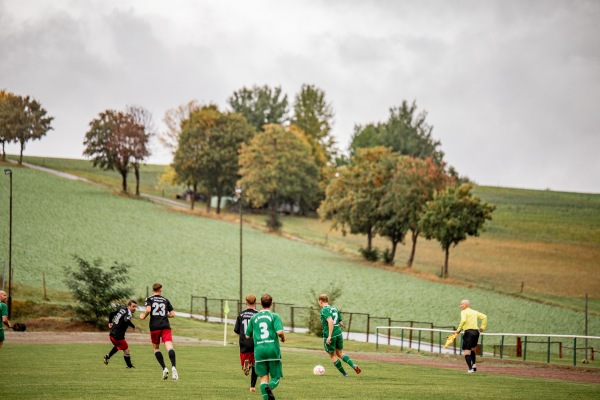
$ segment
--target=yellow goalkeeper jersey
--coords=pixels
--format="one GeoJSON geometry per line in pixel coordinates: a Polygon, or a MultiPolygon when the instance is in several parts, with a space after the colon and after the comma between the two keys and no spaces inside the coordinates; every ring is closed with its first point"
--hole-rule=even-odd
{"type": "Polygon", "coordinates": [[[470,308],[467,308],[461,311],[461,320],[459,325],[456,331],[475,329],[473,330],[485,329],[487,325],[487,316],[484,314],[470,308]],[[482,321],[481,323],[481,327],[478,326],[478,319],[482,321]]]}

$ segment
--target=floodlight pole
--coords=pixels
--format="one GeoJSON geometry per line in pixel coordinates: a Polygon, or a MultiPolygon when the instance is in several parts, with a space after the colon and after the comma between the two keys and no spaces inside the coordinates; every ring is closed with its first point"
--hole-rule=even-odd
{"type": "Polygon", "coordinates": [[[242,308],[243,300],[243,236],[242,232],[243,222],[243,188],[239,186],[234,189],[238,197],[239,216],[240,224],[240,229],[239,252],[239,295],[238,312],[241,312],[242,308]]]}
{"type": "Polygon", "coordinates": [[[9,262],[8,266],[9,270],[8,296],[7,304],[9,317],[11,316],[12,306],[12,191],[12,169],[5,169],[4,171],[5,175],[9,175],[10,181],[10,195],[9,199],[10,203],[9,208],[9,262]]]}

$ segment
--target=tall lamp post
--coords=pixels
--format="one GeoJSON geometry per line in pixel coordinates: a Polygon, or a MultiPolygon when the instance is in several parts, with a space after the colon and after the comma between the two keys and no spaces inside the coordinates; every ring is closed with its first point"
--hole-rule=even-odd
{"type": "Polygon", "coordinates": [[[242,308],[243,294],[243,278],[243,256],[242,245],[243,241],[242,239],[243,213],[243,190],[241,186],[237,186],[235,189],[235,192],[238,197],[239,216],[240,224],[240,229],[239,252],[239,295],[238,312],[241,312],[242,308]]]}
{"type": "Polygon", "coordinates": [[[5,175],[9,175],[10,179],[10,195],[9,218],[9,272],[8,295],[8,301],[7,303],[9,316],[11,316],[12,304],[12,169],[5,169],[4,171],[5,175]]]}

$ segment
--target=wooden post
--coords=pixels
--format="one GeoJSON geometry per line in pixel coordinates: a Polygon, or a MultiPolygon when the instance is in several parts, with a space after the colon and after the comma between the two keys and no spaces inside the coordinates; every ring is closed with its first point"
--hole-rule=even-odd
{"type": "Polygon", "coordinates": [[[47,296],[46,287],[45,274],[44,270],[42,273],[43,287],[43,301],[47,301],[49,300],[47,296]]]}

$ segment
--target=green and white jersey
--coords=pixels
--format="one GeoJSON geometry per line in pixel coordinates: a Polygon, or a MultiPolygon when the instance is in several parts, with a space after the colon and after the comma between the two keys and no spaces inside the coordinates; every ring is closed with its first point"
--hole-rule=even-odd
{"type": "Polygon", "coordinates": [[[323,331],[323,337],[326,338],[329,336],[328,318],[331,317],[334,323],[333,330],[331,337],[342,335],[342,331],[339,324],[342,320],[341,314],[339,313],[338,309],[330,305],[326,305],[321,309],[320,314],[320,318],[322,323],[323,331]]]}
{"type": "Polygon", "coordinates": [[[272,312],[268,310],[261,310],[250,319],[246,332],[246,336],[253,338],[254,344],[254,354],[256,362],[267,361],[274,361],[281,360],[281,354],[279,342],[279,338],[277,332],[284,330],[283,324],[278,314],[272,312]]]}
{"type": "Polygon", "coordinates": [[[1,318],[5,316],[8,317],[8,307],[5,303],[1,302],[0,303],[0,330],[4,331],[4,325],[1,318]]]}

